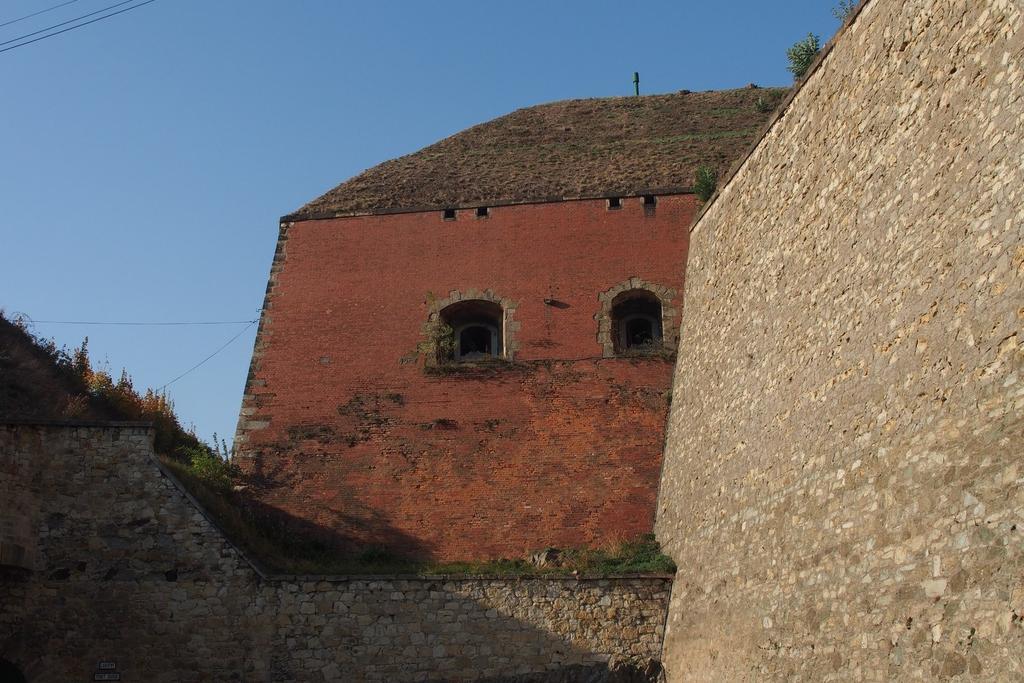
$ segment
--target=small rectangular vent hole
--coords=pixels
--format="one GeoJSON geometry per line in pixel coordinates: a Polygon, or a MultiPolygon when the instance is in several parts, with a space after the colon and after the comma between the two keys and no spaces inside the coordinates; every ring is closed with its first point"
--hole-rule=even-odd
{"type": "Polygon", "coordinates": [[[652,195],[643,195],[643,208],[645,217],[650,217],[654,215],[657,201],[656,196],[652,195]]]}
{"type": "Polygon", "coordinates": [[[622,205],[621,202],[621,198],[617,197],[608,198],[608,209],[611,210],[621,209],[622,205]]]}
{"type": "Polygon", "coordinates": [[[478,207],[476,210],[476,218],[485,218],[489,216],[489,207],[478,207]]]}
{"type": "Polygon", "coordinates": [[[455,220],[456,216],[456,209],[443,209],[443,216],[444,220],[455,220]]]}

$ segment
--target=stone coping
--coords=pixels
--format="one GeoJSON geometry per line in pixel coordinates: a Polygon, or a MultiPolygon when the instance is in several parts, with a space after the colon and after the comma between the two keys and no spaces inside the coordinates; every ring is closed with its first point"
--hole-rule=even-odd
{"type": "Polygon", "coordinates": [[[266,575],[262,577],[269,581],[292,583],[321,582],[339,583],[357,581],[375,581],[466,582],[470,581],[489,582],[525,582],[529,581],[594,583],[602,581],[615,582],[643,580],[658,581],[674,581],[674,574],[651,574],[582,575],[578,576],[552,575],[449,574],[354,574],[332,575],[266,575]]]}
{"type": "Polygon", "coordinates": [[[80,420],[30,419],[18,419],[0,418],[0,426],[35,426],[77,428],[143,428],[150,429],[154,426],[152,422],[142,421],[124,421],[80,420]]]}
{"type": "MultiPolygon", "coordinates": [[[[445,209],[468,210],[484,207],[493,208],[588,201],[600,201],[612,198],[627,199],[639,198],[646,195],[667,196],[692,195],[696,192],[692,186],[670,186],[672,187],[650,188],[639,192],[613,193],[609,192],[591,195],[538,197],[525,200],[506,200],[483,203],[477,202],[441,207],[429,205],[416,205],[400,208],[379,209],[360,211],[342,211],[311,213],[307,215],[295,212],[282,216],[279,220],[280,225],[289,225],[309,221],[378,216],[418,213],[439,213],[445,209]]],[[[763,135],[763,131],[757,138],[758,143],[763,135]]],[[[743,158],[750,154],[748,150],[743,158]]]]}

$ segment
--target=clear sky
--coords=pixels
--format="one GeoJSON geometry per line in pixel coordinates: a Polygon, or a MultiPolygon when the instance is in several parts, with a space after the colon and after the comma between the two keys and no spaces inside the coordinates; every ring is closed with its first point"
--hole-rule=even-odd
{"type": "MultiPolygon", "coordinates": [[[[277,234],[278,218],[359,171],[519,107],[562,99],[631,94],[633,71],[640,71],[642,93],[733,88],[748,84],[789,85],[785,49],[811,31],[827,40],[839,26],[831,11],[838,0],[621,2],[596,1],[424,2],[317,0],[157,0],[143,7],[40,42],[0,53],[0,309],[41,321],[234,321],[258,318],[277,234]]],[[[73,347],[88,335],[94,358],[107,361],[114,374],[126,367],[138,387],[160,387],[206,357],[246,326],[121,327],[36,323],[32,331],[73,347]]],[[[255,334],[252,326],[219,355],[167,388],[183,421],[204,438],[233,433],[255,334]]],[[[0,43],[114,4],[119,0],[74,0],[65,6],[0,28],[0,43]]],[[[6,0],[0,3],[0,24],[57,5],[61,0],[6,0]]]]}

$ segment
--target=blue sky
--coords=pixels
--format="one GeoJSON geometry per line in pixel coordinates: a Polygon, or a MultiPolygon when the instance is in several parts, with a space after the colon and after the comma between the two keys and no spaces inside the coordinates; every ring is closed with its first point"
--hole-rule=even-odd
{"type": "MultiPolygon", "coordinates": [[[[631,94],[633,71],[640,71],[642,93],[790,84],[784,50],[811,31],[826,39],[838,28],[831,0],[704,2],[347,2],[340,0],[158,0],[145,7],[0,55],[0,204],[3,214],[0,224],[0,308],[38,320],[151,322],[248,320],[258,317],[280,217],[363,169],[519,107],[561,99],[631,94]]],[[[93,355],[116,373],[126,367],[139,387],[159,387],[199,362],[243,329],[244,325],[159,327],[35,324],[33,332],[73,347],[88,335],[93,355]]],[[[212,360],[167,388],[181,418],[203,438],[232,435],[255,333],[253,326],[212,360]]],[[[113,4],[117,0],[75,0],[70,5],[0,28],[0,43],[113,4]]],[[[58,4],[59,0],[9,0],[0,4],[0,23],[58,4]]]]}

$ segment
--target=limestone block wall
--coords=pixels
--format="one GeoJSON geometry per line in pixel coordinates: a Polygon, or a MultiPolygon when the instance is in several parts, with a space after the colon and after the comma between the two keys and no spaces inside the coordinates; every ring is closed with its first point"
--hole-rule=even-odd
{"type": "Polygon", "coordinates": [[[693,229],[679,352],[656,531],[678,564],[663,655],[669,680],[881,680],[900,679],[1015,680],[1024,676],[1024,313],[1024,25],[1021,4],[1008,1],[870,0],[693,229]]]}
{"type": "Polygon", "coordinates": [[[262,650],[270,638],[271,626],[261,619],[274,595],[262,586],[257,573],[159,469],[152,454],[152,430],[146,426],[50,426],[0,425],[0,458],[30,463],[36,497],[35,532],[38,549],[32,573],[27,577],[0,578],[0,657],[18,665],[29,681],[91,681],[99,661],[115,662],[123,681],[257,680],[265,669],[262,650]]]}
{"type": "Polygon", "coordinates": [[[670,586],[670,577],[599,579],[538,579],[365,577],[327,580],[286,580],[280,584],[275,615],[277,627],[271,649],[274,680],[383,681],[488,681],[501,682],[654,681],[658,670],[648,665],[659,657],[670,586]]]}
{"type": "Polygon", "coordinates": [[[36,551],[35,528],[38,522],[38,494],[32,474],[34,470],[25,450],[18,449],[0,450],[0,572],[14,572],[33,569],[36,551]]]}
{"type": "MultiPolygon", "coordinates": [[[[0,463],[25,462],[21,472],[33,483],[32,516],[37,551],[31,572],[0,573],[0,659],[15,663],[32,683],[92,679],[100,662],[112,662],[124,681],[495,681],[650,681],[657,672],[646,663],[659,655],[671,577],[524,579],[417,577],[273,577],[252,566],[160,468],[152,453],[150,429],[142,426],[48,426],[0,425],[0,463]]],[[[5,467],[0,484],[9,482],[5,467]]]]}

